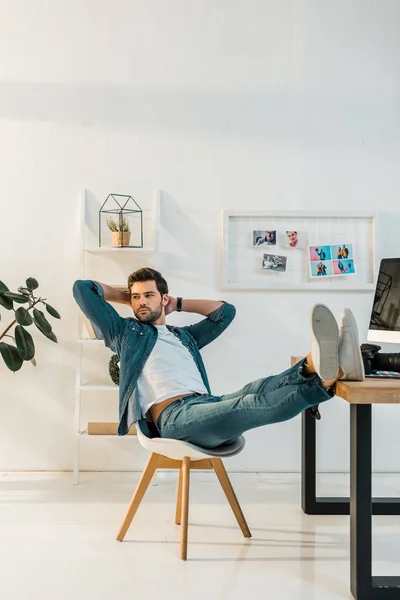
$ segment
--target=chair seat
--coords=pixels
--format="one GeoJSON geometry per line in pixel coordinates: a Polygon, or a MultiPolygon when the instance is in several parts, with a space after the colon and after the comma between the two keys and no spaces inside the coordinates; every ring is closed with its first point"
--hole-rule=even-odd
{"type": "Polygon", "coordinates": [[[149,451],[177,460],[183,460],[184,457],[188,457],[193,460],[199,460],[211,457],[226,457],[233,456],[241,452],[245,445],[245,439],[242,435],[232,443],[227,445],[222,445],[215,448],[206,448],[184,441],[167,438],[155,437],[157,438],[150,438],[145,435],[140,426],[140,421],[135,424],[137,432],[137,439],[142,446],[149,451]]]}

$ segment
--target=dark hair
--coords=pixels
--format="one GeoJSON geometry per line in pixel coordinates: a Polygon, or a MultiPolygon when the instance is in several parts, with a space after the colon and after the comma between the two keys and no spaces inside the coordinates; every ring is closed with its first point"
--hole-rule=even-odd
{"type": "Polygon", "coordinates": [[[137,270],[131,274],[128,278],[128,289],[131,290],[132,285],[136,282],[155,281],[157,289],[161,295],[168,294],[168,285],[166,281],[159,272],[149,267],[145,267],[137,270]]]}
{"type": "Polygon", "coordinates": [[[157,288],[161,295],[168,294],[168,285],[163,276],[157,271],[148,267],[144,267],[141,269],[139,269],[133,273],[128,277],[128,286],[129,290],[136,281],[155,281],[157,288]]]}

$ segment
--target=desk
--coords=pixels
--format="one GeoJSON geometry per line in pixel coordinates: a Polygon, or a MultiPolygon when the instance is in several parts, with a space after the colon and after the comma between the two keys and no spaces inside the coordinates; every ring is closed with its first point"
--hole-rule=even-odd
{"type": "MultiPolygon", "coordinates": [[[[350,498],[316,498],[316,453],[315,434],[316,422],[308,410],[302,413],[302,509],[309,514],[350,514],[350,542],[351,592],[357,600],[400,600],[400,577],[372,577],[372,514],[400,515],[400,498],[372,498],[371,404],[400,404],[400,380],[381,380],[367,379],[361,382],[338,381],[336,385],[336,394],[349,403],[350,407],[350,498]]],[[[295,364],[304,357],[291,357],[291,365],[295,364]]]]}

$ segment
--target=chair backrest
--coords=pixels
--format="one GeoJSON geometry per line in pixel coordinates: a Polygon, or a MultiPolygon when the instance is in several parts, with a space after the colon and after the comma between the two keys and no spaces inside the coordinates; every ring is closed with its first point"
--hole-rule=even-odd
{"type": "Polygon", "coordinates": [[[161,437],[151,438],[145,435],[139,420],[135,425],[137,433],[137,439],[142,446],[150,452],[154,452],[175,460],[181,460],[186,457],[196,460],[213,457],[217,457],[221,458],[235,455],[242,451],[245,445],[245,437],[241,436],[231,444],[225,445],[210,449],[201,447],[197,445],[184,441],[161,437]]]}

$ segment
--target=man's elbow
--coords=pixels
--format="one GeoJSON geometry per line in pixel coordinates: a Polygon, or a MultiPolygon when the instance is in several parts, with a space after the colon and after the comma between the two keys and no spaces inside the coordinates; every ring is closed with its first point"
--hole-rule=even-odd
{"type": "Polygon", "coordinates": [[[230,322],[234,319],[236,314],[236,310],[235,306],[229,303],[225,303],[224,308],[224,314],[228,321],[230,322]]]}
{"type": "Polygon", "coordinates": [[[94,283],[90,280],[76,280],[73,285],[72,290],[74,299],[79,303],[82,299],[86,298],[93,293],[94,289],[94,283]]]}
{"type": "Polygon", "coordinates": [[[73,285],[72,290],[74,298],[75,298],[79,295],[82,288],[83,281],[81,280],[76,280],[73,285]]]}
{"type": "Polygon", "coordinates": [[[85,288],[87,284],[87,281],[83,280],[76,280],[74,283],[72,288],[73,296],[76,300],[82,296],[82,293],[85,288]]]}

